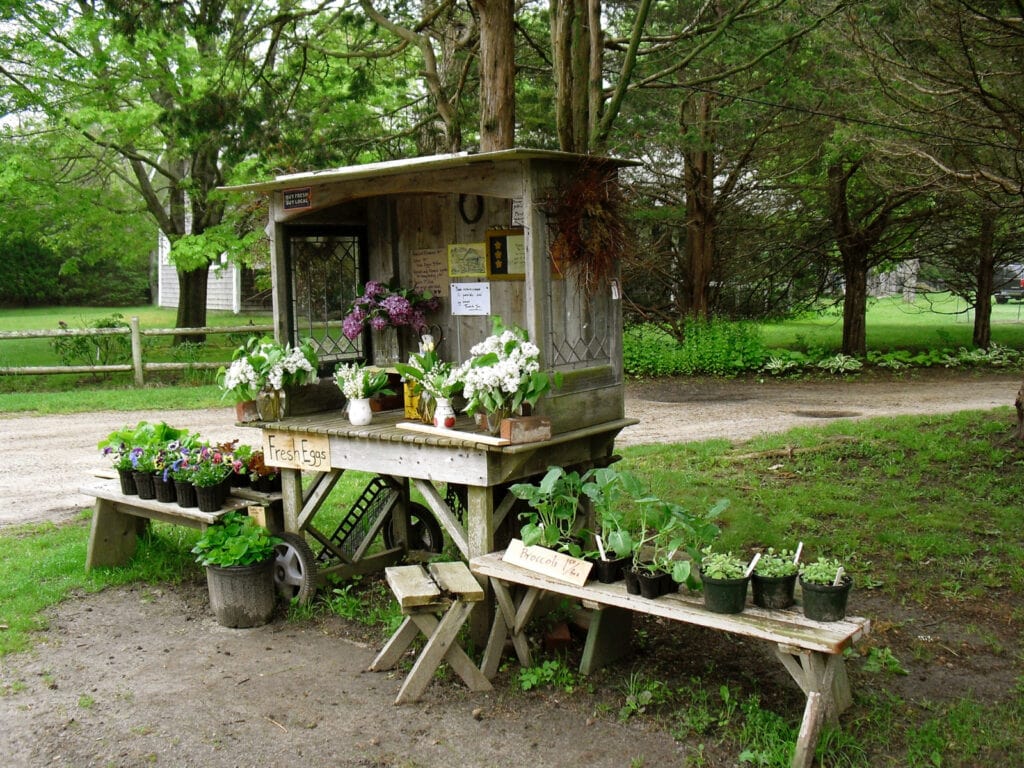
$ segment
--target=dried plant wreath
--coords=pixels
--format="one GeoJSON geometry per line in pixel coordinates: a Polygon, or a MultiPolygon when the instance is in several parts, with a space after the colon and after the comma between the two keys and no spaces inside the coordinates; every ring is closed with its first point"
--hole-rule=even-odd
{"type": "Polygon", "coordinates": [[[583,166],[571,183],[549,196],[542,205],[552,231],[549,255],[555,268],[574,278],[588,296],[593,295],[617,273],[619,262],[626,256],[632,242],[623,216],[624,198],[613,167],[605,163],[592,162],[583,166]]]}

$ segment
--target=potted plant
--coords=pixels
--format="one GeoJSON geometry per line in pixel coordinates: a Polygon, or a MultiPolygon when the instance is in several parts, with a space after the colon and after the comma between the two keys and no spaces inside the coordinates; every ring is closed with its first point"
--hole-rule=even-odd
{"type": "Polygon", "coordinates": [[[801,566],[799,579],[801,587],[804,616],[810,619],[820,621],[837,621],[845,618],[848,595],[852,585],[852,579],[845,572],[841,562],[837,559],[820,556],[817,560],[801,566]]]}
{"type": "MultiPolygon", "coordinates": [[[[151,477],[154,471],[158,451],[165,449],[168,444],[187,437],[187,430],[174,428],[163,422],[156,424],[141,420],[134,427],[128,426],[111,432],[98,445],[103,455],[111,458],[120,478],[122,494],[131,495],[138,493],[133,473],[140,472],[148,473],[151,477]]],[[[153,498],[155,494],[151,479],[143,478],[145,498],[153,498]]]]}
{"type": "Polygon", "coordinates": [[[228,627],[253,627],[268,623],[273,612],[275,596],[273,573],[276,546],[282,542],[248,516],[233,511],[228,513],[217,523],[208,527],[191,551],[199,564],[206,568],[211,606],[219,623],[228,627]]]}
{"type": "Polygon", "coordinates": [[[285,388],[317,383],[318,360],[312,343],[309,339],[296,346],[281,344],[269,336],[260,337],[253,336],[234,352],[230,366],[218,369],[217,380],[223,392],[223,397],[232,399],[236,404],[236,416],[240,422],[253,420],[252,413],[254,402],[257,417],[265,421],[275,421],[284,417],[286,404],[285,388]]]}
{"type": "Polygon", "coordinates": [[[281,476],[278,468],[266,465],[264,452],[260,450],[254,450],[249,457],[247,465],[249,479],[252,488],[257,491],[267,493],[280,492],[282,485],[281,476]]]}
{"type": "Polygon", "coordinates": [[[751,579],[754,604],[762,608],[775,609],[782,609],[790,607],[795,603],[794,594],[796,580],[799,571],[798,556],[793,552],[785,549],[778,552],[770,547],[761,553],[754,568],[751,579]]]}
{"type": "Polygon", "coordinates": [[[500,316],[492,319],[492,335],[470,349],[471,358],[457,368],[457,378],[463,382],[463,394],[467,401],[465,411],[471,415],[482,411],[488,432],[499,433],[501,420],[521,411],[524,406],[533,407],[544,394],[554,386],[560,386],[561,374],[550,375],[540,370],[540,349],[530,341],[526,330],[516,327],[506,328],[500,316]]]}
{"type": "Polygon", "coordinates": [[[567,472],[563,467],[551,466],[538,484],[520,483],[510,486],[509,490],[514,496],[527,502],[531,510],[521,515],[522,525],[519,533],[525,546],[538,545],[564,552],[574,557],[581,557],[582,548],[576,535],[576,518],[579,507],[581,480],[579,473],[575,471],[567,472]]]}
{"type": "Polygon", "coordinates": [[[228,493],[227,483],[234,468],[230,456],[211,446],[202,446],[192,454],[190,461],[192,469],[191,480],[196,492],[197,501],[200,511],[211,512],[219,510],[223,505],[228,493]]]}
{"type": "Polygon", "coordinates": [[[703,551],[700,563],[700,575],[704,593],[705,608],[717,613],[741,613],[745,605],[749,578],[747,572],[747,563],[731,552],[712,552],[709,547],[703,551]]]}
{"type": "Polygon", "coordinates": [[[372,423],[372,410],[369,399],[378,394],[395,394],[388,386],[388,376],[385,370],[375,367],[368,367],[358,363],[342,363],[335,368],[335,382],[349,401],[346,406],[350,423],[355,426],[364,426],[372,423]]]}
{"type": "Polygon", "coordinates": [[[708,546],[720,533],[714,521],[728,505],[728,500],[720,500],[705,513],[693,513],[679,504],[667,502],[652,495],[640,499],[640,529],[635,544],[632,569],[627,574],[627,587],[642,595],[642,580],[646,572],[657,578],[661,595],[676,590],[678,584],[684,583],[693,591],[701,587],[691,563],[700,557],[701,549],[708,546]]]}
{"type": "Polygon", "coordinates": [[[612,583],[623,578],[624,570],[631,561],[634,545],[634,536],[628,525],[628,501],[643,496],[643,488],[638,478],[627,472],[621,472],[611,467],[602,467],[589,470],[582,478],[581,493],[589,500],[597,527],[593,534],[596,549],[587,553],[588,557],[594,564],[593,572],[600,583],[612,583]]]}

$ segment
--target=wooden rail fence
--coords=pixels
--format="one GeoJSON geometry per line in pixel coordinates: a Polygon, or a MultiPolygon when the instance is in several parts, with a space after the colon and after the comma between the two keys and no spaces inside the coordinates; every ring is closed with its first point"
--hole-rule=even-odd
{"type": "Polygon", "coordinates": [[[228,365],[230,361],[162,362],[143,362],[143,337],[209,335],[239,333],[272,333],[274,328],[271,324],[218,327],[142,329],[138,317],[131,317],[128,327],[114,328],[66,328],[47,330],[13,331],[0,332],[0,340],[9,339],[52,338],[84,336],[129,335],[131,342],[131,363],[71,366],[0,366],[0,375],[38,375],[110,372],[133,372],[136,387],[145,385],[145,371],[213,369],[228,365]]]}

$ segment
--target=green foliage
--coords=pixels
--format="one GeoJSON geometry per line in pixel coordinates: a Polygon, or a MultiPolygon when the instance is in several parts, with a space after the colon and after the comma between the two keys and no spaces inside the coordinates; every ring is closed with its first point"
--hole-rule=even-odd
{"type": "Polygon", "coordinates": [[[625,690],[625,700],[619,711],[619,721],[625,721],[635,716],[645,714],[649,707],[660,705],[669,700],[671,692],[668,686],[660,680],[649,680],[641,672],[633,672],[628,679],[625,690]]]}
{"type": "Polygon", "coordinates": [[[59,281],[60,262],[58,256],[49,248],[25,236],[13,234],[6,236],[0,231],[0,271],[5,277],[0,283],[0,305],[31,306],[62,303],[59,281]]]}
{"type": "Polygon", "coordinates": [[[645,377],[673,375],[721,375],[730,376],[761,367],[766,358],[767,353],[756,326],[748,323],[712,320],[708,321],[688,321],[682,325],[682,341],[677,341],[667,332],[653,325],[630,326],[625,332],[623,353],[625,370],[629,375],[645,377]]]}
{"type": "Polygon", "coordinates": [[[718,580],[743,578],[748,564],[732,552],[714,552],[708,547],[701,553],[700,565],[701,575],[709,578],[718,580]]]}
{"type": "Polygon", "coordinates": [[[197,556],[196,561],[203,566],[213,565],[222,567],[245,566],[263,562],[273,556],[275,546],[280,543],[280,539],[270,535],[266,528],[257,524],[254,519],[233,510],[223,516],[216,524],[209,526],[191,550],[197,556]]]}
{"type": "MultiPolygon", "coordinates": [[[[54,337],[50,343],[63,366],[107,365],[131,362],[131,340],[128,334],[83,335],[54,337]]],[[[108,316],[84,322],[80,327],[90,329],[130,329],[129,324],[121,313],[114,313],[108,316]]],[[[66,329],[68,325],[61,320],[60,327],[66,329]]],[[[94,374],[109,377],[109,373],[94,374]]]]}
{"type": "Polygon", "coordinates": [[[822,585],[832,585],[838,576],[844,569],[842,564],[838,559],[822,556],[816,560],[802,565],[800,569],[801,580],[810,583],[822,585]]]}
{"type": "Polygon", "coordinates": [[[536,545],[559,549],[577,557],[582,553],[579,545],[572,540],[575,534],[575,525],[582,485],[579,473],[575,471],[568,471],[558,466],[551,466],[538,484],[518,483],[510,486],[509,490],[515,497],[526,501],[531,509],[522,514],[521,538],[526,546],[536,545]]]}
{"type": "Polygon", "coordinates": [[[534,690],[543,687],[555,688],[571,694],[577,684],[576,674],[560,659],[547,660],[537,666],[521,668],[518,678],[520,687],[523,691],[534,690]]]}
{"type": "Polygon", "coordinates": [[[784,549],[777,552],[770,547],[763,551],[755,566],[754,573],[760,576],[771,578],[776,578],[794,575],[799,571],[798,563],[794,562],[795,552],[784,549]]]}
{"type": "Polygon", "coordinates": [[[884,672],[900,676],[907,676],[909,673],[902,665],[899,660],[888,647],[871,647],[864,662],[863,667],[864,671],[872,673],[879,673],[884,672]]]}

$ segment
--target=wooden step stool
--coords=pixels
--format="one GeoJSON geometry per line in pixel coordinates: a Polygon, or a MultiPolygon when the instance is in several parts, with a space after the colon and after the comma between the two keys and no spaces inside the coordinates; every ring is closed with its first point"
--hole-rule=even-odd
{"type": "Polygon", "coordinates": [[[446,661],[472,691],[492,690],[490,682],[456,642],[457,635],[476,603],[484,599],[485,592],[464,562],[430,563],[426,568],[420,565],[389,567],[385,569],[386,579],[406,618],[369,667],[372,672],[393,668],[421,631],[428,639],[396,697],[395,704],[416,701],[421,697],[441,662],[446,661]]]}

